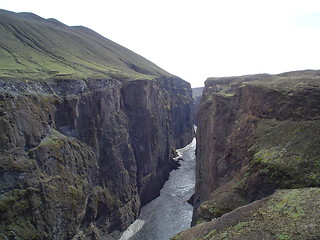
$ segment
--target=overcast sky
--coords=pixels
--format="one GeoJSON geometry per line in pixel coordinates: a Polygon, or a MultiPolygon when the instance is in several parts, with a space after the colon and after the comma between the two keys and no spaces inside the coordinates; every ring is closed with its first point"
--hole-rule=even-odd
{"type": "Polygon", "coordinates": [[[83,25],[145,57],[167,71],[182,78],[191,83],[193,87],[202,86],[207,77],[215,77],[261,73],[278,73],[287,71],[307,69],[320,69],[320,0],[191,0],[92,0],[88,1],[60,0],[51,1],[39,0],[0,0],[0,8],[17,12],[32,12],[44,18],[54,18],[68,25],[83,25]]]}

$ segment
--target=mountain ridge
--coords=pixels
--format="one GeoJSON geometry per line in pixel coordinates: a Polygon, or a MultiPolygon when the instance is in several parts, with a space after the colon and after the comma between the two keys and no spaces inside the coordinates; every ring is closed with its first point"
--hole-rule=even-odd
{"type": "Polygon", "coordinates": [[[89,78],[116,77],[121,80],[130,79],[153,79],[160,76],[172,77],[173,76],[146,59],[130,50],[106,38],[94,31],[83,26],[69,26],[62,23],[55,19],[45,19],[32,13],[16,13],[4,10],[0,10],[0,34],[4,36],[0,42],[0,56],[2,60],[0,66],[0,77],[21,77],[40,80],[40,79],[49,78],[85,79],[89,78]]]}

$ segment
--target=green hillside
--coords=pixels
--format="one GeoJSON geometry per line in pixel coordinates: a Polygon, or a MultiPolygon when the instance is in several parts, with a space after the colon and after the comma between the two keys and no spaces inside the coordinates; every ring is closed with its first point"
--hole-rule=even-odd
{"type": "Polygon", "coordinates": [[[151,79],[159,75],[171,76],[171,75],[149,61],[135,53],[107,39],[95,32],[82,26],[70,27],[54,19],[44,19],[32,13],[14,13],[0,9],[0,78],[17,78],[42,80],[49,79],[77,79],[104,78],[109,77],[121,79],[151,79]]]}

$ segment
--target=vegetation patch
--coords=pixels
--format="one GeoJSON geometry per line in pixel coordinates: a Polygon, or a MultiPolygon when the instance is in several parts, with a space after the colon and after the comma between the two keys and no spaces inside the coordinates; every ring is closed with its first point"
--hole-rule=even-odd
{"type": "Polygon", "coordinates": [[[299,122],[287,121],[282,122],[274,120],[261,120],[255,133],[254,143],[248,151],[253,152],[253,156],[251,170],[254,175],[256,171],[261,176],[265,176],[265,181],[270,184],[274,184],[278,188],[296,188],[320,186],[320,138],[320,121],[303,121],[299,122]]]}
{"type": "Polygon", "coordinates": [[[204,202],[199,206],[197,215],[198,217],[197,224],[217,218],[233,210],[239,206],[245,205],[249,203],[236,187],[238,185],[234,183],[230,183],[226,186],[216,190],[210,198],[210,200],[204,202]]]}
{"type": "Polygon", "coordinates": [[[320,206],[320,188],[304,188],[302,189],[278,190],[272,195],[259,201],[250,204],[244,207],[235,210],[211,222],[208,222],[187,230],[180,233],[178,239],[217,240],[245,240],[250,239],[305,240],[320,239],[320,231],[319,227],[320,221],[318,214],[318,210],[320,206]]]}

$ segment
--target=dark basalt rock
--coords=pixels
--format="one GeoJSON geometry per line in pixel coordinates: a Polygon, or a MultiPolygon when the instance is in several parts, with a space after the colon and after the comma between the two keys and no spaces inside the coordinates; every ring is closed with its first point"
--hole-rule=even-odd
{"type": "MultiPolygon", "coordinates": [[[[94,235],[116,231],[122,231],[138,216],[140,207],[159,195],[160,190],[173,167],[172,149],[188,143],[192,138],[192,119],[188,116],[192,107],[192,98],[187,96],[179,104],[179,97],[167,91],[161,82],[147,80],[135,81],[124,84],[115,80],[108,80],[96,86],[92,81],[89,86],[84,82],[74,81],[59,83],[50,82],[44,83],[28,82],[28,92],[17,82],[8,84],[0,89],[0,107],[3,114],[0,118],[1,133],[0,137],[1,147],[0,176],[1,196],[0,200],[1,222],[0,227],[2,236],[15,237],[29,240],[32,236],[51,239],[79,239],[94,235]],[[178,117],[190,118],[189,126],[178,127],[186,133],[176,140],[175,127],[186,122],[175,123],[175,113],[183,114],[178,117]],[[178,110],[180,105],[184,108],[190,107],[189,111],[178,110]],[[176,108],[176,113],[170,110],[176,108]]],[[[181,79],[173,80],[184,83],[181,79]]]]}
{"type": "MultiPolygon", "coordinates": [[[[264,74],[238,77],[220,78],[212,78],[207,80],[198,117],[197,144],[196,187],[194,201],[194,214],[193,221],[194,225],[220,217],[236,208],[271,195],[278,189],[288,189],[312,187],[319,187],[319,162],[320,108],[320,84],[319,71],[308,70],[274,75],[264,74]]],[[[299,239],[296,235],[293,239],[299,239]]]]}
{"type": "Polygon", "coordinates": [[[166,72],[144,58],[84,27],[70,27],[51,19],[47,20],[32,14],[19,14],[0,10],[0,44],[4,50],[3,61],[11,63],[10,68],[0,65],[0,239],[100,239],[102,234],[106,238],[114,237],[127,228],[138,216],[141,206],[159,195],[160,190],[173,167],[172,161],[174,150],[187,144],[193,139],[193,106],[190,84],[166,72]]]}

